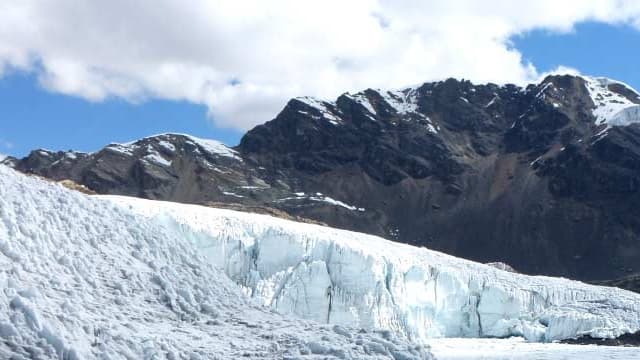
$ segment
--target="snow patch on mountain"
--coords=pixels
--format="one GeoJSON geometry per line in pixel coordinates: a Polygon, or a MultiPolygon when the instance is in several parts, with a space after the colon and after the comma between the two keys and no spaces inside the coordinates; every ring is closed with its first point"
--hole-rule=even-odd
{"type": "Polygon", "coordinates": [[[333,114],[333,113],[330,107],[335,107],[335,105],[328,102],[319,100],[315,98],[307,96],[294,98],[296,100],[305,104],[309,107],[315,110],[318,114],[320,118],[324,118],[328,120],[331,124],[336,125],[340,124],[343,122],[341,118],[333,114]]]}
{"type": "Polygon", "coordinates": [[[330,197],[321,195],[319,196],[312,196],[308,199],[315,201],[325,202],[333,205],[345,208],[352,211],[365,211],[365,209],[350,205],[338,200],[336,200],[330,197]]]}
{"type": "Polygon", "coordinates": [[[317,193],[308,195],[303,192],[296,192],[293,197],[288,197],[277,200],[281,202],[283,201],[302,200],[308,200],[318,202],[324,202],[336,206],[342,207],[349,210],[354,211],[359,211],[363,212],[366,210],[363,208],[354,206],[332,198],[324,195],[321,193],[317,193]]]}
{"type": "Polygon", "coordinates": [[[429,117],[418,111],[418,102],[417,98],[418,94],[418,89],[415,87],[409,87],[401,90],[379,91],[379,93],[387,104],[399,115],[413,115],[427,120],[427,130],[433,134],[437,134],[438,130],[429,117]]]}
{"type": "Polygon", "coordinates": [[[172,162],[166,159],[159,154],[155,152],[147,155],[143,157],[143,159],[153,164],[155,164],[164,167],[170,167],[172,162]]]}
{"type": "Polygon", "coordinates": [[[375,115],[377,114],[370,101],[367,96],[363,93],[358,93],[353,95],[349,94],[345,94],[345,96],[349,97],[362,106],[371,114],[375,115]]]}
{"type": "Polygon", "coordinates": [[[498,94],[494,93],[494,95],[490,101],[483,107],[488,108],[489,108],[496,103],[496,101],[500,100],[500,98],[498,94]]]}
{"type": "MultiPolygon", "coordinates": [[[[220,142],[215,140],[199,138],[188,134],[170,133],[160,134],[145,137],[131,142],[123,143],[113,143],[108,145],[105,149],[114,152],[127,156],[131,156],[146,143],[150,140],[156,142],[158,147],[171,154],[176,151],[175,145],[171,142],[178,138],[184,138],[188,142],[192,144],[202,151],[210,155],[230,158],[239,161],[243,161],[238,152],[232,149],[220,142]]],[[[147,144],[146,151],[152,156],[151,161],[160,160],[161,156],[152,155],[155,151],[151,144],[147,144]]],[[[154,163],[162,165],[167,160],[154,163]]]]}
{"type": "Polygon", "coordinates": [[[538,92],[535,96],[537,98],[545,99],[546,92],[549,88],[554,89],[554,86],[552,82],[547,82],[549,83],[544,84],[542,88],[538,92]]]}
{"type": "Polygon", "coordinates": [[[140,214],[177,223],[177,227],[188,230],[189,238],[215,265],[219,266],[250,295],[275,310],[308,319],[369,329],[385,328],[422,341],[432,337],[499,337],[522,336],[531,341],[550,341],[584,335],[599,337],[614,337],[640,329],[640,295],[619,289],[594,286],[566,279],[516,274],[426,249],[395,243],[373,236],[308,224],[302,224],[264,216],[198,206],[120,197],[107,196],[106,200],[119,203],[140,214]]]}
{"type": "MultiPolygon", "coordinates": [[[[344,326],[329,326],[283,316],[257,305],[241,293],[235,284],[194,246],[193,240],[203,235],[177,226],[171,218],[153,220],[135,214],[121,206],[65,189],[60,185],[19,174],[4,166],[0,166],[0,324],[0,359],[39,359],[44,358],[73,359],[242,359],[299,359],[431,359],[428,350],[387,332],[361,332],[344,326]]],[[[222,231],[235,232],[232,227],[222,231]]]]}
{"type": "Polygon", "coordinates": [[[386,103],[391,107],[399,114],[405,115],[412,113],[418,113],[417,98],[417,88],[407,88],[402,90],[378,91],[386,103]]]}
{"type": "MultiPolygon", "coordinates": [[[[376,92],[388,107],[392,114],[402,115],[402,120],[416,120],[414,119],[426,120],[425,126],[430,133],[437,134],[439,131],[439,127],[434,125],[430,118],[418,110],[418,87],[410,87],[399,90],[393,90],[385,91],[378,89],[371,89],[353,94],[349,93],[342,94],[344,97],[348,98],[360,106],[365,110],[361,113],[372,121],[378,121],[381,115],[379,112],[380,106],[380,102],[376,102],[374,106],[370,97],[366,92],[376,92]]],[[[305,109],[298,109],[297,113],[317,119],[327,119],[332,125],[339,125],[345,123],[338,111],[336,102],[325,101],[310,97],[299,97],[294,99],[308,106],[312,111],[305,109]]]]}
{"type": "Polygon", "coordinates": [[[236,151],[228,147],[222,143],[218,141],[209,139],[204,139],[189,135],[183,135],[201,148],[206,152],[210,154],[231,158],[242,162],[242,159],[236,151]]]}
{"type": "Polygon", "coordinates": [[[159,146],[165,151],[169,153],[174,153],[176,149],[174,145],[172,143],[165,140],[160,140],[158,143],[159,146]]]}
{"type": "Polygon", "coordinates": [[[625,84],[611,79],[600,77],[585,77],[584,78],[588,91],[595,106],[593,113],[596,118],[596,125],[619,126],[625,126],[634,123],[640,122],[640,96],[637,91],[625,84]],[[621,86],[626,88],[637,96],[634,102],[627,97],[610,89],[613,84],[621,86]]]}
{"type": "Polygon", "coordinates": [[[104,148],[104,150],[114,153],[126,156],[133,156],[134,154],[133,155],[134,148],[126,144],[112,143],[111,143],[104,148]]]}

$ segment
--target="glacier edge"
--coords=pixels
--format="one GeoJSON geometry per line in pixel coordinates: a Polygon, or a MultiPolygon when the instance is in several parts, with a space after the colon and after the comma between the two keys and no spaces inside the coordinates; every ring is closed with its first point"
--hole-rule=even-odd
{"type": "Polygon", "coordinates": [[[267,216],[189,205],[115,196],[101,196],[106,200],[121,204],[140,214],[161,219],[167,226],[180,228],[211,262],[220,267],[251,296],[275,310],[307,319],[369,329],[388,329],[419,341],[434,337],[497,337],[522,336],[531,341],[553,341],[585,335],[609,338],[640,330],[640,295],[619,289],[595,286],[565,279],[511,273],[430,250],[392,242],[373,236],[308,224],[302,224],[267,216]]]}

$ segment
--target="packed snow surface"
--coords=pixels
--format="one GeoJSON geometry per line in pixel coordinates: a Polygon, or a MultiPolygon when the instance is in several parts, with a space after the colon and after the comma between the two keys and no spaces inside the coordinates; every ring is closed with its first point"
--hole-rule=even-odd
{"type": "Polygon", "coordinates": [[[349,94],[345,95],[351,98],[357,103],[364,107],[370,114],[376,115],[376,111],[373,107],[366,94],[362,93],[358,93],[353,95],[349,94]]]}
{"type": "Polygon", "coordinates": [[[0,359],[38,359],[51,358],[68,359],[233,359],[244,358],[267,359],[430,359],[427,349],[410,343],[390,332],[365,332],[338,325],[323,325],[305,320],[288,318],[256,304],[240,292],[238,286],[201,254],[202,250],[193,246],[203,234],[192,232],[189,227],[179,227],[171,218],[151,219],[135,214],[121,206],[65,189],[59,185],[19,174],[4,166],[0,166],[0,343],[0,359]]]}
{"type": "Polygon", "coordinates": [[[164,219],[169,226],[182,230],[210,261],[221,268],[251,296],[279,312],[321,322],[372,329],[388,329],[420,341],[435,337],[499,337],[522,336],[531,341],[550,341],[585,335],[596,337],[614,337],[640,329],[640,295],[619,289],[594,286],[566,279],[516,274],[426,249],[395,243],[373,236],[308,224],[302,224],[266,216],[198,206],[114,196],[106,196],[105,200],[116,202],[138,213],[157,219],[164,219]]]}

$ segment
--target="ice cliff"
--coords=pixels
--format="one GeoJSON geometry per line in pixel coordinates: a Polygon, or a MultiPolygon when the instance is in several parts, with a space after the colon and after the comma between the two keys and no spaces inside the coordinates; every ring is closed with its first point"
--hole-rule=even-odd
{"type": "Polygon", "coordinates": [[[550,341],[585,335],[596,337],[614,337],[640,329],[640,295],[615,288],[600,287],[560,278],[520,275],[426,249],[391,242],[378,237],[309,224],[302,224],[266,216],[198,206],[121,197],[106,196],[104,200],[120,204],[128,209],[163,222],[170,228],[179,230],[214,264],[220,267],[251,296],[279,312],[321,322],[372,329],[389,329],[420,341],[433,337],[497,337],[522,336],[531,341],[550,341]]]}

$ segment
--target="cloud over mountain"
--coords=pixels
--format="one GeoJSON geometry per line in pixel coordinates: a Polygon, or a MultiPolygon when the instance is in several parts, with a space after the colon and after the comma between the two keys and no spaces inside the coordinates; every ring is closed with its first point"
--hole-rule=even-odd
{"type": "Polygon", "coordinates": [[[7,0],[0,3],[0,77],[16,69],[33,73],[46,89],[95,101],[116,97],[135,102],[151,98],[181,100],[206,105],[216,125],[244,129],[272,118],[288,98],[302,94],[332,98],[346,90],[370,87],[399,87],[413,83],[452,76],[469,78],[475,81],[524,82],[539,77],[534,65],[524,62],[519,52],[510,45],[510,37],[535,29],[567,32],[578,22],[595,21],[640,26],[640,4],[635,1],[532,1],[527,3],[499,0],[479,2],[470,0],[448,1],[404,1],[369,0],[308,2],[287,0],[266,1],[177,1],[131,2],[120,0],[101,2],[7,0]]]}

